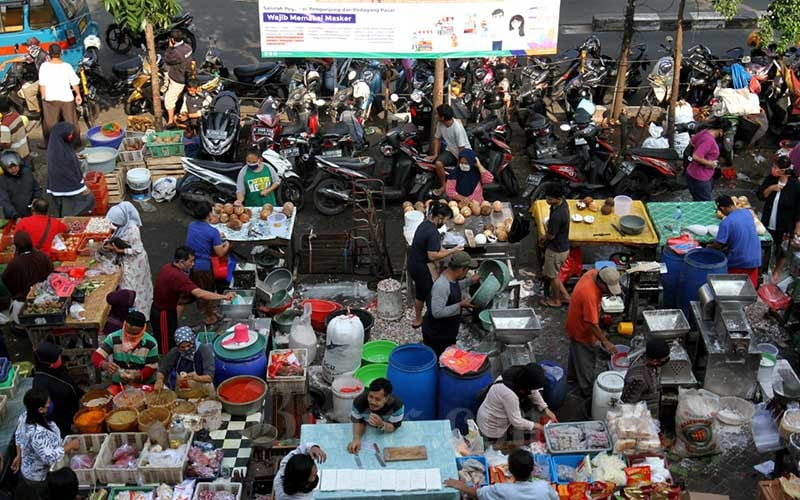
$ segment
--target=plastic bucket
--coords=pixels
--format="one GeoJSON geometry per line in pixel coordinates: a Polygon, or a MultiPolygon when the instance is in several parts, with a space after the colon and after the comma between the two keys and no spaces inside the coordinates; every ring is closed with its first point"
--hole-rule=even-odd
{"type": "Polygon", "coordinates": [[[124,128],[120,129],[116,135],[110,136],[105,135],[101,130],[101,126],[93,126],[87,132],[87,137],[92,147],[108,147],[117,150],[122,142],[126,135],[126,132],[124,128]]]}
{"type": "Polygon", "coordinates": [[[388,321],[395,321],[401,319],[405,313],[404,298],[404,293],[402,285],[396,280],[389,278],[379,282],[377,286],[377,316],[388,321]]]}
{"type": "Polygon", "coordinates": [[[627,356],[631,348],[625,345],[615,345],[617,353],[613,355],[608,364],[610,370],[621,372],[626,372],[630,364],[627,357],[627,356]]]}
{"type": "MultiPolygon", "coordinates": [[[[362,366],[373,364],[387,364],[391,353],[398,345],[397,343],[389,340],[376,340],[364,344],[362,354],[362,366]]],[[[366,328],[365,330],[365,337],[366,335],[366,328]]]]}
{"type": "Polygon", "coordinates": [[[616,371],[607,371],[598,375],[594,383],[592,402],[592,419],[605,421],[607,412],[611,409],[619,405],[625,381],[624,375],[616,371]]]}
{"type": "Polygon", "coordinates": [[[446,419],[450,420],[452,428],[458,428],[465,436],[467,432],[466,420],[475,418],[478,408],[476,396],[482,390],[491,384],[493,380],[489,362],[487,360],[476,373],[460,375],[445,367],[440,367],[438,377],[438,399],[437,414],[439,419],[446,419]]]}
{"type": "Polygon", "coordinates": [[[548,360],[543,360],[537,363],[543,368],[545,374],[546,384],[542,392],[542,394],[549,407],[554,410],[558,409],[563,404],[567,391],[566,370],[556,362],[548,360]]]}
{"type": "Polygon", "coordinates": [[[303,309],[306,303],[310,304],[312,309],[311,320],[313,328],[318,331],[326,331],[326,318],[332,313],[341,309],[341,305],[332,301],[317,299],[308,299],[301,302],[301,309],[303,309]]]}
{"type": "Polygon", "coordinates": [[[668,247],[665,247],[662,253],[661,262],[665,264],[667,269],[666,273],[661,275],[661,283],[663,287],[663,298],[665,307],[674,308],[677,302],[677,292],[680,275],[684,260],[684,255],[680,255],[668,247]]]}
{"type": "Polygon", "coordinates": [[[336,421],[342,423],[347,423],[351,421],[350,419],[354,400],[364,391],[365,384],[360,380],[352,376],[342,376],[336,378],[331,385],[333,396],[333,414],[336,421]]]}
{"type": "Polygon", "coordinates": [[[405,420],[432,420],[436,418],[437,376],[437,356],[431,348],[422,344],[407,344],[398,347],[391,352],[387,376],[393,386],[393,391],[405,404],[405,420]]]}
{"type": "Polygon", "coordinates": [[[361,367],[355,372],[355,377],[364,383],[364,387],[369,387],[372,381],[378,378],[386,378],[388,368],[388,364],[384,363],[377,363],[373,364],[368,364],[361,367]]]}
{"type": "Polygon", "coordinates": [[[131,196],[133,200],[143,201],[151,198],[151,174],[148,168],[135,168],[128,171],[126,175],[126,182],[131,191],[131,196]]]}
{"type": "Polygon", "coordinates": [[[624,195],[619,195],[614,198],[614,212],[616,216],[621,217],[630,214],[631,209],[633,200],[629,197],[624,195]]]}
{"type": "Polygon", "coordinates": [[[267,220],[268,224],[274,228],[281,228],[285,222],[287,218],[283,213],[279,213],[275,212],[268,216],[267,220]]]}
{"type": "Polygon", "coordinates": [[[96,147],[85,148],[81,153],[87,156],[84,161],[86,162],[86,170],[107,173],[113,172],[116,167],[116,161],[118,154],[117,148],[98,146],[96,147]]]}
{"type": "Polygon", "coordinates": [[[689,304],[697,295],[698,289],[706,283],[708,275],[713,274],[726,274],[728,269],[726,255],[720,251],[713,249],[703,248],[699,248],[690,251],[686,254],[679,278],[678,287],[679,302],[678,306],[685,314],[689,315],[689,304]]]}

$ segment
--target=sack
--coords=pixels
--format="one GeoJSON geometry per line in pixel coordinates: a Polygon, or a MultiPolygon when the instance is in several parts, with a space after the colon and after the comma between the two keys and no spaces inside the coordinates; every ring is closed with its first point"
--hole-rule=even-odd
{"type": "Polygon", "coordinates": [[[303,348],[307,349],[307,359],[310,365],[315,360],[317,348],[317,337],[311,325],[311,304],[305,304],[303,313],[300,317],[296,317],[292,323],[289,334],[289,349],[303,348]]]}
{"type": "Polygon", "coordinates": [[[673,451],[682,457],[697,457],[715,454],[720,452],[717,442],[717,425],[715,416],[719,408],[719,398],[714,394],[703,389],[684,389],[680,388],[676,416],[676,439],[673,451]]]}
{"type": "Polygon", "coordinates": [[[211,262],[213,274],[216,280],[227,280],[228,276],[228,260],[226,256],[221,257],[215,256],[211,256],[211,262]]]}
{"type": "Polygon", "coordinates": [[[522,211],[517,211],[508,234],[508,243],[517,243],[526,237],[530,232],[530,224],[531,220],[530,215],[522,211]]]}

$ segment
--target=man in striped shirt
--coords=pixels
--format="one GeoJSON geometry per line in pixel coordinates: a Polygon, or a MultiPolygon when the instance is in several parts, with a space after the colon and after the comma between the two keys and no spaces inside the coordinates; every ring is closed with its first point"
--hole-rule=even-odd
{"type": "Polygon", "coordinates": [[[384,378],[377,378],[371,382],[368,392],[364,392],[354,400],[351,416],[353,424],[353,439],[348,445],[348,451],[357,455],[361,447],[361,438],[365,432],[368,425],[376,428],[385,433],[392,433],[401,426],[404,415],[404,405],[402,401],[392,394],[392,385],[390,381],[384,378]]]}
{"type": "Polygon", "coordinates": [[[148,384],[153,384],[158,367],[158,346],[155,338],[144,330],[146,320],[144,314],[138,311],[131,311],[126,318],[122,329],[108,335],[92,356],[92,361],[94,365],[111,375],[114,385],[111,390],[120,383],[137,385],[148,384]]]}

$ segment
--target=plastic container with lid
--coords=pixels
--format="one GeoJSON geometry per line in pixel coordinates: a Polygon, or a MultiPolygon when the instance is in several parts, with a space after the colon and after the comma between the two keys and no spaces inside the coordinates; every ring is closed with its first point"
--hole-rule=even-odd
{"type": "Polygon", "coordinates": [[[606,371],[597,376],[594,386],[592,402],[592,418],[595,420],[605,420],[607,412],[611,409],[619,405],[624,385],[624,375],[616,371],[606,371]]]}

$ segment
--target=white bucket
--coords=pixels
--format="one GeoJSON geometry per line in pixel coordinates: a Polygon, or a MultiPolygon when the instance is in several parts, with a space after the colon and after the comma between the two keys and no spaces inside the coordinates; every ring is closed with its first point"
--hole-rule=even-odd
{"type": "Polygon", "coordinates": [[[402,286],[397,280],[390,278],[379,282],[377,286],[377,315],[382,319],[390,321],[395,321],[401,319],[405,313],[402,286]]]}
{"type": "Polygon", "coordinates": [[[405,223],[404,228],[408,230],[413,233],[419,225],[423,222],[424,218],[424,214],[421,212],[416,210],[412,210],[404,213],[404,219],[405,223]]]}
{"type": "Polygon", "coordinates": [[[364,386],[363,382],[356,378],[350,375],[337,377],[333,382],[331,387],[333,395],[333,412],[334,420],[341,423],[349,423],[352,410],[353,402],[364,390],[364,386]],[[341,392],[345,388],[353,388],[358,387],[358,391],[348,392],[341,392]]]}
{"type": "Polygon", "coordinates": [[[619,195],[614,198],[614,213],[619,217],[625,216],[630,214],[631,209],[633,200],[629,197],[624,195],[619,195]]]}
{"type": "Polygon", "coordinates": [[[607,412],[620,404],[620,399],[624,385],[624,375],[615,371],[607,371],[601,373],[597,378],[594,385],[592,403],[592,419],[605,421],[607,412]]]}
{"type": "Polygon", "coordinates": [[[131,191],[131,195],[132,199],[141,201],[150,199],[151,195],[151,174],[148,168],[135,168],[128,171],[126,175],[126,182],[131,191]]]}

